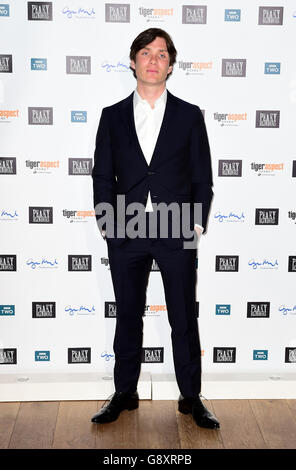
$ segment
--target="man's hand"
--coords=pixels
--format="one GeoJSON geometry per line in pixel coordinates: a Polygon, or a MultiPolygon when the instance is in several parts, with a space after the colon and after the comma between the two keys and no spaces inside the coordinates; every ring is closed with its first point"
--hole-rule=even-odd
{"type": "Polygon", "coordinates": [[[198,237],[198,243],[199,243],[202,232],[203,234],[204,229],[203,227],[197,224],[195,224],[194,228],[197,233],[198,237]]]}
{"type": "Polygon", "coordinates": [[[106,231],[104,230],[102,230],[101,233],[102,236],[105,241],[106,241],[106,231]]]}

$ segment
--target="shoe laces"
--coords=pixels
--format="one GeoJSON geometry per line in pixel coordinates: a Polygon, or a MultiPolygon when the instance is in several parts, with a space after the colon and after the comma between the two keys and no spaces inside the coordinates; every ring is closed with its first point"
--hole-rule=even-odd
{"type": "Polygon", "coordinates": [[[208,399],[200,393],[199,396],[200,397],[204,398],[207,402],[208,400],[208,399]]]}
{"type": "Polygon", "coordinates": [[[114,393],[112,394],[108,397],[107,398],[101,407],[101,409],[104,408],[105,405],[107,401],[108,401],[112,400],[110,399],[116,394],[114,393]]]}

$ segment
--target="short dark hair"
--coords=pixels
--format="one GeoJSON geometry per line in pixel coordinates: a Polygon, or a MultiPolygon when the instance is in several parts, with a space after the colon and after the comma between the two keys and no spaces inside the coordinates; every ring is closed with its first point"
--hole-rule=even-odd
{"type": "MultiPolygon", "coordinates": [[[[145,47],[153,41],[158,37],[165,39],[170,59],[170,66],[176,62],[176,58],[177,52],[175,48],[174,44],[169,34],[165,31],[159,28],[149,28],[138,35],[134,40],[131,46],[130,51],[130,60],[136,61],[136,55],[138,51],[145,47]]],[[[132,67],[130,67],[133,72],[134,77],[137,78],[135,71],[132,67]]],[[[166,80],[170,76],[172,72],[167,75],[166,80]]]]}

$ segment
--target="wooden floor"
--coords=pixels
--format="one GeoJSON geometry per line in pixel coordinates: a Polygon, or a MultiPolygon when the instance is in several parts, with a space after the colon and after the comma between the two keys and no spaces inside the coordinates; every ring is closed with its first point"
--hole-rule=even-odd
{"type": "Polygon", "coordinates": [[[220,421],[220,430],[206,430],[195,425],[191,415],[179,414],[176,401],[161,401],[141,400],[138,410],[122,412],[117,421],[109,424],[97,425],[90,422],[90,418],[98,411],[104,402],[98,401],[26,402],[0,403],[0,449],[7,449],[205,449],[296,449],[296,400],[209,400],[204,402],[208,409],[212,410],[220,421]]]}

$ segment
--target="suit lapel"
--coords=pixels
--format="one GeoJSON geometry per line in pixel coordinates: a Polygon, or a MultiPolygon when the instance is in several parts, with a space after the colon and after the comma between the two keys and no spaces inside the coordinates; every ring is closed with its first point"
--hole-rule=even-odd
{"type": "Polygon", "coordinates": [[[156,165],[160,159],[163,153],[162,150],[164,150],[166,146],[166,141],[169,137],[170,134],[169,131],[171,120],[174,114],[175,108],[175,102],[174,97],[167,89],[167,101],[162,123],[156,143],[153,154],[151,159],[150,166],[156,165]]]}
{"type": "MultiPolygon", "coordinates": [[[[167,90],[167,101],[162,123],[151,160],[149,167],[156,163],[158,159],[157,157],[161,155],[161,151],[165,148],[166,140],[168,137],[168,131],[171,119],[174,114],[176,103],[173,95],[167,90]]],[[[128,132],[137,152],[141,157],[147,168],[148,164],[142,150],[138,139],[135,125],[133,105],[133,93],[122,102],[121,111],[122,117],[125,123],[128,132]]]]}
{"type": "Polygon", "coordinates": [[[122,117],[124,121],[129,135],[132,143],[134,146],[137,154],[139,154],[147,168],[147,162],[141,148],[137,135],[135,125],[134,115],[133,102],[133,93],[127,97],[123,102],[121,110],[122,117]]]}

